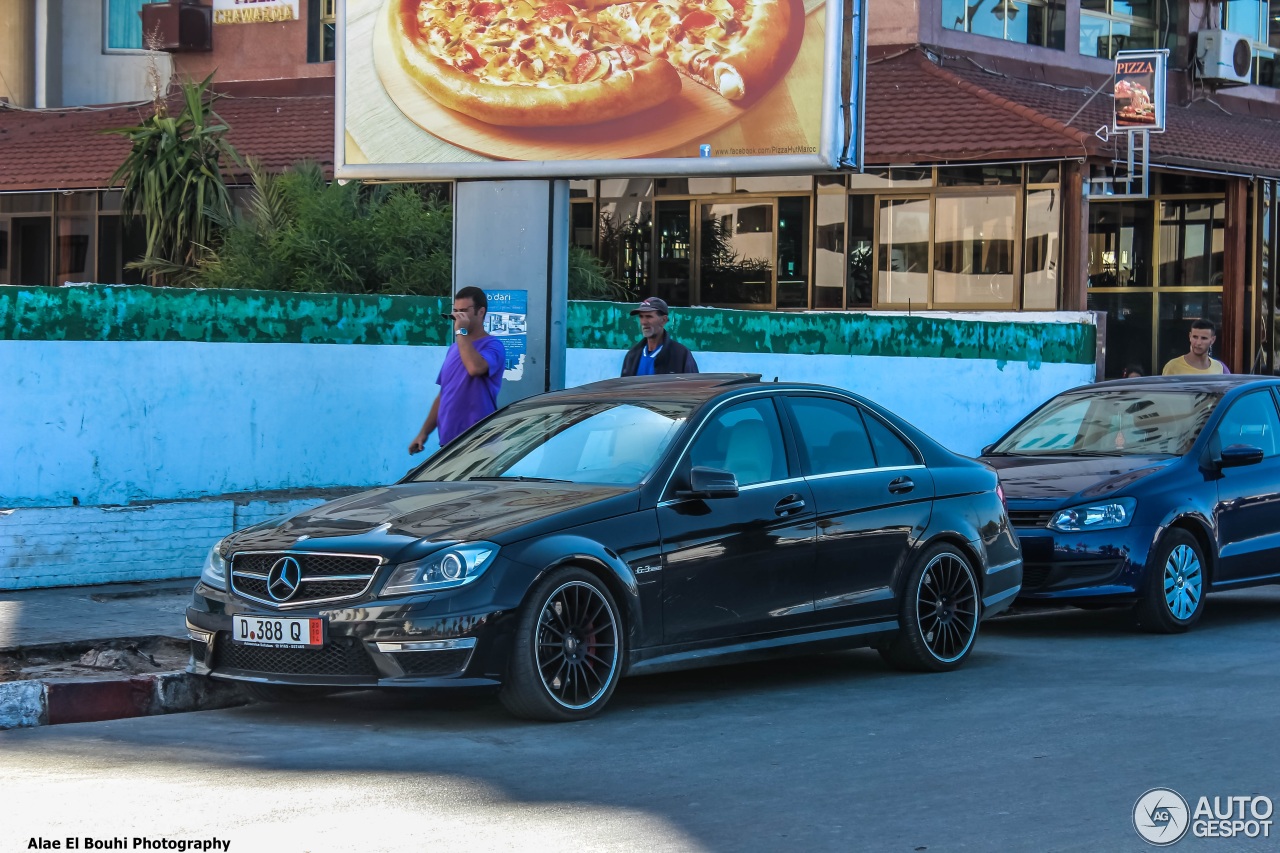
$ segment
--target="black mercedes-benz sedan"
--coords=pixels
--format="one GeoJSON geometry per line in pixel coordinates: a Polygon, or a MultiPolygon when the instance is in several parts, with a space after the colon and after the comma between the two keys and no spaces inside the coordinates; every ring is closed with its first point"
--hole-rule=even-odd
{"type": "Polygon", "coordinates": [[[577,721],[604,707],[622,675],[756,657],[777,652],[875,646],[891,664],[909,670],[942,671],[959,666],[972,650],[981,619],[1007,608],[1021,587],[1021,554],[991,467],[948,451],[884,409],[845,392],[819,386],[761,383],[758,375],[700,375],[616,379],[540,396],[507,406],[469,430],[398,482],[233,533],[213,547],[187,613],[194,672],[238,680],[264,700],[301,698],[340,688],[494,686],[510,712],[532,719],[577,721]]]}
{"type": "Polygon", "coordinates": [[[1280,582],[1280,380],[1255,376],[1169,376],[1111,381],[1073,389],[1050,400],[985,451],[982,458],[998,469],[1027,561],[1020,602],[1085,606],[1132,605],[1141,627],[1159,634],[1186,631],[1202,616],[1206,592],[1280,582]]]}

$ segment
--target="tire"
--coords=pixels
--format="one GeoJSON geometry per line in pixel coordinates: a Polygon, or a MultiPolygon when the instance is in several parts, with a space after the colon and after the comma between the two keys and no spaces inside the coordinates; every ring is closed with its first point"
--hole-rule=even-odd
{"type": "Polygon", "coordinates": [[[509,712],[520,718],[554,722],[568,722],[588,719],[601,711],[612,695],[619,679],[624,659],[624,628],[616,602],[605,584],[592,573],[580,568],[569,568],[552,572],[535,587],[518,617],[506,677],[498,696],[509,712]]]}
{"type": "Polygon", "coordinates": [[[899,631],[879,648],[882,657],[894,668],[916,672],[942,672],[957,669],[971,653],[982,612],[976,577],[968,557],[956,547],[948,544],[939,544],[930,548],[921,556],[906,582],[899,606],[899,631]]]}
{"type": "Polygon", "coordinates": [[[1134,611],[1139,627],[1144,631],[1163,634],[1182,633],[1194,626],[1202,616],[1208,581],[1202,549],[1195,537],[1185,530],[1175,528],[1168,531],[1160,541],[1147,569],[1142,592],[1134,611]]]}
{"type": "Polygon", "coordinates": [[[305,702],[312,701],[325,697],[334,691],[330,688],[311,686],[281,685],[247,682],[239,682],[241,689],[254,699],[261,702],[275,703],[280,702],[305,702]]]}

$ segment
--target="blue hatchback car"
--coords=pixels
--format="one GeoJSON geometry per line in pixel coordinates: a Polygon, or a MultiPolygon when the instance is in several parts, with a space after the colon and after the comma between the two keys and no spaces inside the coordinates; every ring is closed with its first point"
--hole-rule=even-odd
{"type": "Polygon", "coordinates": [[[1013,523],[1023,545],[1025,565],[1020,603],[1061,603],[1081,606],[1132,605],[1141,627],[1160,634],[1186,631],[1202,617],[1205,592],[1280,582],[1280,379],[1243,376],[1138,378],[1094,384],[1065,392],[1045,403],[984,452],[981,459],[998,469],[1013,523]]]}

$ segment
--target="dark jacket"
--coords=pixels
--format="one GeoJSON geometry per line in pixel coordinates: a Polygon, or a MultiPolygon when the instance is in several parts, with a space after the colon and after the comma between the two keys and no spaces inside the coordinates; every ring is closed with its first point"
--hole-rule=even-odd
{"type": "MultiPolygon", "coordinates": [[[[699,373],[698,367],[690,350],[664,333],[664,340],[661,351],[656,356],[654,366],[655,374],[699,373]]],[[[629,350],[624,358],[621,376],[636,376],[642,352],[647,345],[643,339],[641,342],[629,350]]]]}

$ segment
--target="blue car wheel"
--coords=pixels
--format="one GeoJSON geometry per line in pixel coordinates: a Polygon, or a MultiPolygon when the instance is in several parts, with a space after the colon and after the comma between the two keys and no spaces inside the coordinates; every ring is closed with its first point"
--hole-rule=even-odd
{"type": "Polygon", "coordinates": [[[1185,530],[1173,529],[1166,534],[1154,554],[1148,569],[1144,593],[1137,606],[1136,615],[1142,629],[1155,633],[1177,633],[1186,631],[1200,619],[1204,608],[1204,595],[1207,589],[1206,566],[1200,545],[1192,535],[1185,530]]]}

